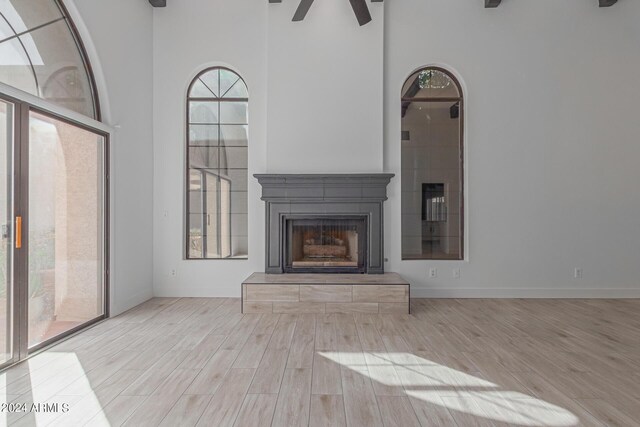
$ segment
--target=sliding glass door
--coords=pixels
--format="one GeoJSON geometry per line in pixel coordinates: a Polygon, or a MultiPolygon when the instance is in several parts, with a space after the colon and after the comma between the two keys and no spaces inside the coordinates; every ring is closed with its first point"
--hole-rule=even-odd
{"type": "Polygon", "coordinates": [[[2,237],[0,248],[0,367],[19,360],[62,337],[106,316],[107,252],[107,161],[108,133],[87,123],[92,121],[75,115],[67,116],[8,96],[0,98],[0,221],[2,237]]]}
{"type": "Polygon", "coordinates": [[[29,315],[28,342],[31,348],[58,336],[104,314],[104,282],[103,249],[104,245],[103,190],[105,136],[85,127],[79,126],[39,112],[29,111],[28,261],[28,311],[29,315]]]}
{"type": "Polygon", "coordinates": [[[12,287],[13,255],[13,240],[12,225],[13,219],[12,186],[12,168],[15,115],[13,104],[0,99],[0,228],[1,237],[0,246],[0,366],[8,363],[12,360],[13,336],[13,291],[12,287]]]}

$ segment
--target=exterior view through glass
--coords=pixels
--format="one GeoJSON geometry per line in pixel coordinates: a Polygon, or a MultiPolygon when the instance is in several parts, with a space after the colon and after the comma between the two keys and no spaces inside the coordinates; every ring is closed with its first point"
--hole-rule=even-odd
{"type": "Polygon", "coordinates": [[[82,44],[62,0],[2,0],[0,4],[0,350],[0,369],[25,359],[30,354],[81,328],[104,318],[107,314],[108,242],[108,165],[109,129],[99,122],[100,112],[93,76],[82,44]]]}
{"type": "Polygon", "coordinates": [[[246,259],[248,255],[248,213],[247,209],[248,161],[248,93],[245,83],[235,72],[225,68],[216,67],[206,70],[193,80],[188,93],[187,158],[186,257],[190,259],[246,259]]]}
{"type": "Polygon", "coordinates": [[[86,129],[33,111],[29,114],[29,177],[28,290],[29,348],[55,337],[104,314],[104,252],[104,199],[103,186],[105,137],[86,129]]]}

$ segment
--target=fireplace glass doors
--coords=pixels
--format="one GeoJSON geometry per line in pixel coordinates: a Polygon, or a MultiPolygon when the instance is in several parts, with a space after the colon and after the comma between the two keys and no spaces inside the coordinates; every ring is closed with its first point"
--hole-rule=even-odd
{"type": "Polygon", "coordinates": [[[367,246],[366,237],[366,230],[367,222],[365,217],[358,218],[320,218],[286,219],[285,249],[286,255],[285,272],[350,273],[366,273],[366,250],[367,246]]]}

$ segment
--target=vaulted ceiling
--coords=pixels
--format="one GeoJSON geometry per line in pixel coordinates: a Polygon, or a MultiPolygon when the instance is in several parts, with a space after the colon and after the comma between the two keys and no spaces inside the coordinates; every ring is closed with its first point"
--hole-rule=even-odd
{"type": "MultiPolygon", "coordinates": [[[[371,17],[365,0],[347,0],[350,2],[358,21],[361,26],[371,21],[371,17]]],[[[302,21],[305,17],[315,0],[301,0],[292,20],[294,21],[302,21]]],[[[501,4],[502,0],[485,0],[485,8],[496,8],[501,4]]],[[[167,0],[149,0],[150,4],[155,7],[166,7],[167,0]]],[[[609,7],[616,3],[619,0],[598,0],[600,7],[609,7]]],[[[267,0],[271,3],[282,3],[282,0],[267,0]]],[[[384,0],[371,0],[371,2],[381,2],[384,0]]]]}
{"type": "MultiPolygon", "coordinates": [[[[493,8],[497,7],[501,4],[502,0],[485,0],[485,8],[493,8]]],[[[611,6],[617,2],[617,0],[598,0],[599,2],[599,6],[602,7],[607,7],[611,6]]]]}

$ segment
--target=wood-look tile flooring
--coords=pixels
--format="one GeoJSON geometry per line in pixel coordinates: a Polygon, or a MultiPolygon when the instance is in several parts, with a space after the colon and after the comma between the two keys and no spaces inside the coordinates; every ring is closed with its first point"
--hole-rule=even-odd
{"type": "Polygon", "coordinates": [[[314,315],[240,314],[240,299],[155,298],[117,317],[104,322],[0,374],[3,402],[67,404],[68,412],[0,413],[3,425],[92,426],[404,426],[640,426],[640,300],[413,300],[412,315],[314,315]]]}

